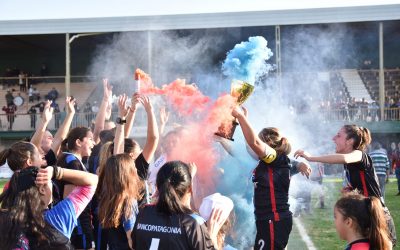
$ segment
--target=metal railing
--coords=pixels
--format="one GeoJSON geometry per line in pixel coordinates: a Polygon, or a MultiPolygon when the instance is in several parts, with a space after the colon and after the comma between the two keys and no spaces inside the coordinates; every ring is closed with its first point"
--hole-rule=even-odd
{"type": "MultiPolygon", "coordinates": [[[[365,121],[369,122],[388,121],[400,121],[400,108],[389,108],[385,109],[384,119],[380,119],[379,110],[375,109],[361,108],[356,109],[320,109],[320,113],[324,121],[365,121]]],[[[0,131],[34,131],[37,127],[41,118],[41,113],[31,114],[23,114],[17,113],[15,114],[0,114],[0,131]]],[[[81,126],[92,127],[97,113],[90,113],[79,112],[75,114],[72,124],[72,127],[81,126]]],[[[145,127],[147,126],[147,115],[143,109],[138,109],[135,119],[134,127],[138,127],[140,131],[145,131],[145,127]]],[[[48,126],[48,130],[57,130],[64,120],[66,113],[63,112],[53,114],[53,117],[48,126]]],[[[110,120],[114,121],[118,115],[117,112],[113,112],[111,116],[110,120]]]]}
{"type": "MultiPolygon", "coordinates": [[[[65,83],[65,76],[23,76],[22,79],[27,90],[31,84],[44,83],[48,82],[51,83],[65,83]]],[[[0,77],[0,85],[2,85],[4,89],[5,88],[13,86],[19,86],[19,80],[20,80],[19,76],[15,76],[13,77],[0,77]]],[[[102,80],[100,79],[102,78],[93,76],[84,75],[86,76],[74,75],[76,76],[71,76],[71,82],[74,83],[98,81],[102,80]]]]}
{"type": "MultiPolygon", "coordinates": [[[[28,114],[24,114],[16,113],[14,114],[0,114],[0,131],[35,131],[41,119],[41,113],[28,114]]],[[[90,112],[86,113],[80,112],[76,113],[73,119],[71,127],[83,126],[88,127],[93,126],[94,121],[96,117],[96,113],[90,112]]],[[[65,119],[66,113],[61,111],[60,113],[55,113],[47,128],[50,130],[57,130],[65,119]]],[[[134,126],[142,127],[146,126],[147,122],[146,114],[144,110],[138,108],[135,118],[134,126]]],[[[113,112],[110,119],[111,121],[115,121],[118,114],[117,112],[113,112]]]]}
{"type": "Polygon", "coordinates": [[[400,108],[384,108],[384,116],[382,119],[380,115],[379,109],[373,108],[356,108],[352,109],[344,108],[338,109],[319,109],[325,121],[364,121],[368,122],[387,121],[400,121],[400,108]]]}

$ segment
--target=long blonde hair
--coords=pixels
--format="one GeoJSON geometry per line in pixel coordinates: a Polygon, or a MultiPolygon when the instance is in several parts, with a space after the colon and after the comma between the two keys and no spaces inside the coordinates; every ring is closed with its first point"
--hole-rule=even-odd
{"type": "Polygon", "coordinates": [[[119,226],[121,222],[121,217],[127,218],[131,217],[134,212],[133,204],[138,200],[141,199],[141,192],[143,189],[143,183],[138,176],[134,160],[127,154],[119,154],[110,157],[107,161],[104,167],[100,173],[99,179],[102,180],[101,187],[98,191],[99,205],[99,220],[103,228],[115,228],[119,226]]]}

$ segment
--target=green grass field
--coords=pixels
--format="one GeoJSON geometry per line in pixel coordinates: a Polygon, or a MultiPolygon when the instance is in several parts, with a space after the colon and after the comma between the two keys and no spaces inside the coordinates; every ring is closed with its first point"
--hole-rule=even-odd
{"type": "MultiPolygon", "coordinates": [[[[340,194],[341,183],[341,179],[329,179],[324,182],[325,198],[325,209],[318,208],[318,195],[313,193],[312,206],[312,214],[301,214],[300,219],[312,241],[317,249],[322,250],[344,249],[346,242],[340,240],[336,233],[333,217],[333,207],[340,194]]],[[[390,210],[396,226],[396,230],[400,235],[400,196],[396,196],[397,192],[397,184],[395,179],[391,179],[389,183],[386,186],[386,203],[390,210]]],[[[295,225],[294,224],[287,249],[290,250],[306,250],[308,249],[295,225]]],[[[0,179],[0,189],[1,191],[7,180],[5,179],[0,179]]]]}
{"type": "Polygon", "coordinates": [[[2,191],[5,183],[9,180],[7,179],[1,179],[0,177],[0,191],[2,191]]]}
{"type": "MultiPolygon", "coordinates": [[[[301,214],[300,219],[312,241],[317,249],[321,250],[344,249],[346,245],[346,242],[342,240],[337,236],[334,224],[333,213],[333,207],[340,194],[341,183],[341,179],[334,180],[330,179],[324,183],[325,195],[325,209],[321,209],[317,207],[318,199],[318,195],[313,193],[312,205],[312,214],[301,214]]],[[[386,195],[385,199],[394,220],[396,227],[396,231],[400,233],[400,196],[396,196],[397,192],[397,184],[395,179],[391,179],[389,183],[386,186],[386,195]]],[[[307,249],[304,244],[299,243],[299,239],[298,232],[295,226],[294,226],[289,242],[288,249],[307,249]]]]}

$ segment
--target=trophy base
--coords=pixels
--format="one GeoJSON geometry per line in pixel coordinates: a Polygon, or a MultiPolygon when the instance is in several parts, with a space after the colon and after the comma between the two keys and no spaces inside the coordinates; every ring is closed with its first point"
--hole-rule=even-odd
{"type": "Polygon", "coordinates": [[[228,133],[224,133],[219,131],[215,133],[214,134],[221,137],[229,140],[234,141],[233,136],[237,125],[239,125],[239,123],[237,123],[234,119],[232,122],[232,127],[231,127],[229,132],[228,133]]]}
{"type": "Polygon", "coordinates": [[[234,139],[232,138],[225,137],[227,136],[221,133],[215,132],[217,133],[213,133],[218,136],[229,140],[234,141],[234,139]]]}

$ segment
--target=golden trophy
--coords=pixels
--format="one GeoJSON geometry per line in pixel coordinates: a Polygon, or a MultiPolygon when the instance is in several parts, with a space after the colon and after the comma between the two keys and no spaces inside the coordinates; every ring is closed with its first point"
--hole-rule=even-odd
{"type": "MultiPolygon", "coordinates": [[[[235,98],[236,100],[237,105],[241,105],[247,100],[254,90],[254,86],[244,81],[233,79],[231,85],[231,96],[235,98]]],[[[219,130],[215,134],[221,137],[228,139],[232,141],[234,140],[233,137],[236,127],[238,124],[235,119],[227,121],[226,121],[221,124],[218,129],[219,130]]]]}

